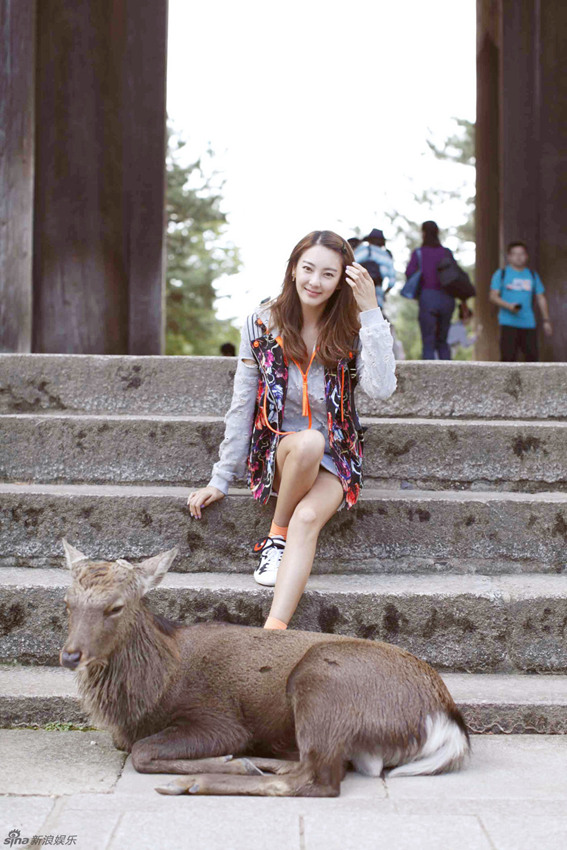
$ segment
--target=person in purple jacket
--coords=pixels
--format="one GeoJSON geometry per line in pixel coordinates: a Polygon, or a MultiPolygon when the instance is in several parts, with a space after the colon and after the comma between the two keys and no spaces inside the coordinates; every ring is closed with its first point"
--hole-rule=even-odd
{"type": "MultiPolygon", "coordinates": [[[[422,270],[419,300],[419,321],[423,345],[422,360],[435,359],[435,352],[440,360],[451,360],[451,351],[447,339],[450,325],[455,306],[455,299],[446,293],[442,288],[437,269],[439,262],[446,257],[453,257],[452,252],[441,244],[439,237],[439,229],[435,221],[425,221],[421,227],[423,240],[421,248],[422,270]]],[[[408,278],[419,269],[418,250],[414,250],[406,270],[406,274],[408,278]]]]}

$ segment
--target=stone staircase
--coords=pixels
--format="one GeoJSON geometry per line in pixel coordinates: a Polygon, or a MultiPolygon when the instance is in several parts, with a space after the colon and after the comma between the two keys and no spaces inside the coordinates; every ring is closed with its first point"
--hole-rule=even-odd
{"type": "MultiPolygon", "coordinates": [[[[398,364],[398,391],[387,402],[374,402],[359,394],[358,407],[366,426],[364,495],[355,509],[338,513],[322,532],[313,572],[291,626],[386,640],[403,646],[434,664],[442,673],[474,731],[565,733],[567,724],[567,364],[523,364],[410,362],[398,364]]],[[[189,489],[207,482],[223,434],[223,417],[230,400],[235,360],[218,358],[116,357],[0,354],[0,725],[84,721],[70,672],[56,666],[67,628],[62,599],[70,577],[62,558],[61,537],[93,557],[139,559],[176,545],[181,549],[172,571],[150,597],[153,610],[191,623],[213,619],[261,626],[268,612],[272,591],[254,584],[251,543],[267,532],[272,509],[255,505],[242,484],[224,501],[206,510],[201,521],[190,520],[185,503],[189,489]]]]}

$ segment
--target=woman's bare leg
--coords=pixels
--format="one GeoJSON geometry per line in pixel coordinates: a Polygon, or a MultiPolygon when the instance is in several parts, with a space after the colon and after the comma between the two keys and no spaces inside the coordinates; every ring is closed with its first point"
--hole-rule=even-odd
{"type": "Polygon", "coordinates": [[[312,430],[305,430],[283,437],[279,445],[276,456],[276,473],[274,479],[274,488],[278,493],[277,503],[273,520],[276,525],[286,528],[299,501],[309,492],[316,480],[325,448],[325,438],[320,432],[312,430]]]}
{"type": "Polygon", "coordinates": [[[309,491],[298,503],[289,521],[286,546],[278,571],[270,615],[287,624],[291,620],[306,585],[313,563],[319,532],[331,516],[335,513],[343,498],[343,489],[338,477],[323,469],[319,469],[315,482],[309,491]]]}

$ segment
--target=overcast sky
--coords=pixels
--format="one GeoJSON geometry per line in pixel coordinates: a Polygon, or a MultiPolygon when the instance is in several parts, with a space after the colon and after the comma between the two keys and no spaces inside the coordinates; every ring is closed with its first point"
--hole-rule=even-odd
{"type": "MultiPolygon", "coordinates": [[[[462,175],[427,152],[426,138],[443,139],[453,130],[452,117],[475,119],[476,1],[464,0],[361,0],[351,5],[333,0],[291,0],[278,4],[245,0],[195,4],[186,0],[169,0],[168,115],[174,127],[188,142],[188,159],[198,157],[210,144],[215,152],[214,166],[225,175],[224,208],[230,219],[225,239],[240,247],[244,271],[221,282],[219,292],[231,296],[218,302],[218,315],[243,319],[263,297],[278,293],[291,248],[311,229],[334,229],[347,239],[358,225],[365,233],[375,226],[388,230],[383,212],[396,209],[418,219],[431,218],[432,210],[416,207],[411,194],[434,186],[455,187],[462,175]]],[[[434,215],[441,226],[453,223],[460,207],[447,205],[434,215]]],[[[398,243],[391,243],[399,270],[408,260],[398,243]]]]}

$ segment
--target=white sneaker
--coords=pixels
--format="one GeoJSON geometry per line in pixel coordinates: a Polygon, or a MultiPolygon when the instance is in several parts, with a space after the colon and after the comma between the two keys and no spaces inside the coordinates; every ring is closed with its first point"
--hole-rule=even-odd
{"type": "Polygon", "coordinates": [[[257,583],[266,586],[275,586],[276,582],[278,568],[285,548],[286,541],[284,537],[280,535],[276,535],[272,537],[269,536],[255,545],[254,552],[262,552],[260,562],[254,573],[254,578],[257,583]]]}

